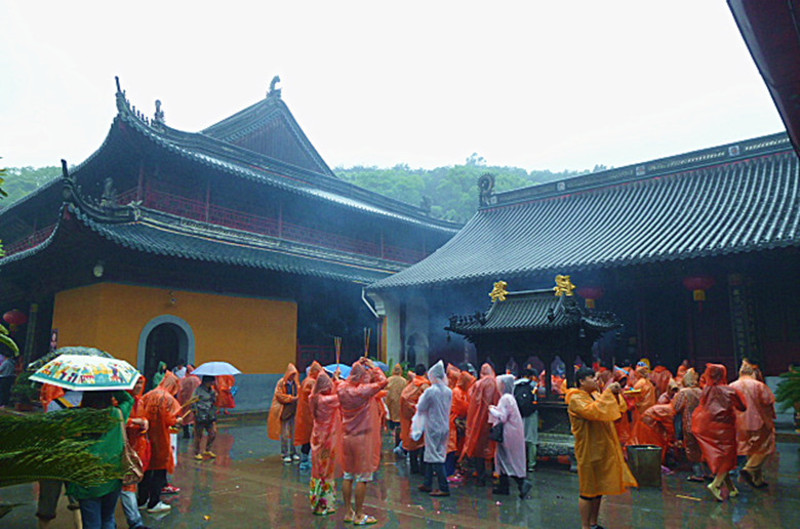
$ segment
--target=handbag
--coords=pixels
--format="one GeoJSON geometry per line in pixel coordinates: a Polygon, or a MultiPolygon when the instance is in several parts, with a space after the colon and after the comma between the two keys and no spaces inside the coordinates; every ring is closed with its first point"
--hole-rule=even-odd
{"type": "Polygon", "coordinates": [[[123,473],[122,482],[124,486],[131,485],[139,483],[143,479],[144,471],[142,460],[134,448],[130,444],[126,432],[124,421],[120,423],[121,427],[124,444],[121,463],[123,473]]]}
{"type": "Polygon", "coordinates": [[[498,443],[503,443],[504,438],[503,435],[503,423],[499,422],[491,427],[489,433],[489,439],[498,443]]]}

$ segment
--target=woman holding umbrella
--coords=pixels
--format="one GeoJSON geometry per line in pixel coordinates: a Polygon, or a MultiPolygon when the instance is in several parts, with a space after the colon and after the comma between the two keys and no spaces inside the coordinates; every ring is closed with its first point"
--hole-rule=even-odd
{"type": "MultiPolygon", "coordinates": [[[[93,487],[83,487],[71,482],[67,486],[68,495],[78,498],[84,529],[102,529],[115,527],[114,514],[117,502],[121,494],[122,484],[121,479],[115,479],[93,487]]],[[[80,406],[98,409],[108,409],[112,416],[126,423],[131,413],[134,401],[134,397],[123,391],[112,392],[108,391],[86,391],[80,406]],[[116,400],[118,406],[113,405],[112,397],[116,400]]],[[[102,462],[116,465],[120,464],[124,447],[124,440],[122,427],[114,427],[99,438],[88,450],[100,458],[102,462]]]]}

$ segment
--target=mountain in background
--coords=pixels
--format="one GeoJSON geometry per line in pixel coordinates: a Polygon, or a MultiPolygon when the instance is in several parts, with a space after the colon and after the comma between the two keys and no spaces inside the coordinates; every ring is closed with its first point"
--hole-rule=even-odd
{"type": "MultiPolygon", "coordinates": [[[[473,153],[463,165],[440,167],[433,169],[413,169],[406,164],[398,164],[391,168],[383,168],[359,166],[348,168],[337,168],[333,171],[340,178],[361,187],[410,204],[430,206],[431,216],[458,222],[466,222],[476,211],[478,203],[477,179],[485,173],[494,173],[496,180],[495,191],[506,191],[570,177],[587,172],[565,170],[560,172],[545,170],[534,170],[529,172],[522,168],[502,166],[487,166],[482,158],[473,153]]],[[[32,167],[7,168],[3,188],[9,195],[0,202],[0,209],[4,208],[36,190],[49,181],[59,177],[62,169],[54,166],[36,168],[32,167]]],[[[598,165],[595,170],[606,169],[598,165]]]]}

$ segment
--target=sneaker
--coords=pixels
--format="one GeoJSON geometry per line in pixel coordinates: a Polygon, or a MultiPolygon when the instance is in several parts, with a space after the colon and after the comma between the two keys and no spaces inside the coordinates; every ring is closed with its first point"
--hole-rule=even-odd
{"type": "Polygon", "coordinates": [[[295,463],[299,463],[300,461],[300,456],[296,454],[295,453],[292,457],[292,461],[295,463]]]}
{"type": "Polygon", "coordinates": [[[213,459],[217,457],[215,453],[211,451],[205,451],[203,455],[213,459]]]}
{"type": "Polygon", "coordinates": [[[292,461],[292,460],[291,456],[284,456],[283,459],[283,463],[291,463],[292,461]]]}
{"type": "Polygon", "coordinates": [[[149,513],[157,513],[166,512],[172,509],[170,505],[160,501],[159,503],[152,507],[147,509],[148,514],[149,513]]]}
{"type": "Polygon", "coordinates": [[[172,485],[168,485],[162,488],[161,493],[162,494],[177,494],[179,493],[181,489],[172,485]]]}
{"type": "Polygon", "coordinates": [[[144,502],[144,503],[138,505],[138,509],[141,510],[145,510],[147,507],[148,502],[144,502]]]}
{"type": "Polygon", "coordinates": [[[202,455],[198,453],[193,456],[194,459],[197,460],[201,461],[203,460],[203,456],[202,455]]]}

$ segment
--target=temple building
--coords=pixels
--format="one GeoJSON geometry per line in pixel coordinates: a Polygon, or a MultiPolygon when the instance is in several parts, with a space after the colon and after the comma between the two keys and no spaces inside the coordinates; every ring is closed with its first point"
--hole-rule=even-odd
{"type": "Polygon", "coordinates": [[[159,101],[152,119],[133,108],[117,82],[117,114],[102,145],[89,158],[71,169],[63,162],[63,176],[0,212],[0,229],[6,254],[0,261],[0,296],[4,312],[15,308],[29,316],[15,336],[29,361],[56,347],[71,345],[95,346],[131,363],[150,378],[161,360],[171,366],[217,360],[229,361],[242,371],[237,398],[242,408],[268,407],[274,381],[291,361],[303,367],[313,358],[333,362],[334,337],[343,337],[342,361],[353,361],[367,350],[373,357],[382,355],[383,325],[363,295],[363,287],[419,261],[453,236],[459,226],[429,217],[429,211],[364,190],[337,178],[307,138],[282,99],[274,79],[266,98],[202,131],[190,133],[168,127],[159,101]]]}
{"type": "MultiPolygon", "coordinates": [[[[586,364],[597,358],[622,365],[646,357],[673,370],[684,358],[701,367],[707,362],[720,362],[732,369],[745,357],[761,364],[767,375],[779,374],[800,354],[800,163],[787,134],[781,133],[497,194],[490,174],[480,178],[480,210],[455,236],[425,260],[369,286],[367,292],[387,319],[386,337],[390,356],[431,362],[441,357],[454,362],[492,360],[501,372],[511,358],[520,366],[530,357],[557,351],[552,342],[508,340],[549,322],[536,312],[549,305],[535,297],[497,311],[488,295],[496,282],[505,281],[510,292],[552,291],[556,275],[568,275],[587,312],[613,312],[620,325],[591,344],[591,358],[580,358],[586,364]],[[491,314],[502,321],[494,335],[491,314]]],[[[565,340],[561,360],[576,356],[565,340]]]]}

